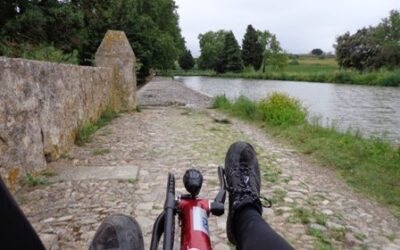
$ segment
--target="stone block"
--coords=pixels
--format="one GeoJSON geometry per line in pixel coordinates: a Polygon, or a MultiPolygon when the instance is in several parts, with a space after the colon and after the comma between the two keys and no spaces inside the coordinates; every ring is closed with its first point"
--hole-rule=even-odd
{"type": "Polygon", "coordinates": [[[114,71],[114,80],[116,85],[114,96],[118,98],[115,99],[116,105],[122,110],[133,111],[136,107],[136,85],[135,62],[136,62],[135,55],[124,32],[120,31],[108,30],[98,49],[95,56],[95,65],[101,67],[111,67],[114,71]]]}

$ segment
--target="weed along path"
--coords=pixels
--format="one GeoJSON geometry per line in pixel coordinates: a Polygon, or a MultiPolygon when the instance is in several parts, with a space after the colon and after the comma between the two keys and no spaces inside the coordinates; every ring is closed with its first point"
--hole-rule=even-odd
{"type": "MultiPolygon", "coordinates": [[[[387,208],[352,191],[332,171],[316,165],[296,151],[275,141],[256,127],[222,114],[215,110],[205,108],[209,103],[209,99],[184,87],[179,83],[163,78],[157,78],[139,90],[140,112],[122,114],[100,129],[83,146],[75,147],[59,161],[52,163],[48,171],[52,177],[46,177],[50,183],[33,187],[26,187],[15,195],[35,228],[50,249],[86,249],[97,227],[104,218],[112,213],[124,213],[136,217],[144,233],[146,250],[149,246],[152,225],[163,206],[168,171],[175,174],[178,194],[184,192],[182,177],[185,170],[195,166],[202,171],[205,180],[200,196],[214,198],[218,190],[217,165],[223,165],[226,152],[230,144],[238,140],[248,141],[255,146],[262,171],[262,194],[273,199],[273,208],[263,210],[265,219],[297,249],[400,249],[400,220],[394,217],[387,208]]],[[[231,249],[225,234],[226,216],[210,218],[210,229],[214,249],[231,249]]]]}

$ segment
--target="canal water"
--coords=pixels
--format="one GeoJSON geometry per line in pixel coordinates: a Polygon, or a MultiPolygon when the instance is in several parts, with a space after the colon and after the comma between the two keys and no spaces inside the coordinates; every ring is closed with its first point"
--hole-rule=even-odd
{"type": "Polygon", "coordinates": [[[225,94],[230,99],[234,99],[241,95],[249,97],[250,99],[257,100],[264,98],[270,93],[275,92],[282,92],[298,99],[306,106],[311,116],[318,117],[325,126],[333,124],[342,130],[346,130],[350,129],[359,132],[365,136],[381,137],[389,140],[396,144],[400,144],[400,87],[381,87],[338,84],[285,81],[263,80],[235,79],[204,77],[175,77],[175,79],[182,82],[190,88],[212,97],[225,94]]]}

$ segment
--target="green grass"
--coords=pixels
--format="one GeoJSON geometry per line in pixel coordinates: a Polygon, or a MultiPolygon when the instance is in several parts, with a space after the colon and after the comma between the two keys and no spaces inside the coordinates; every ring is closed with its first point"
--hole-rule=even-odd
{"type": "Polygon", "coordinates": [[[285,190],[281,189],[274,189],[273,192],[273,196],[271,200],[273,204],[274,204],[278,203],[283,202],[287,192],[285,190]]]}
{"type": "Polygon", "coordinates": [[[90,140],[91,135],[93,134],[99,129],[107,124],[113,119],[119,116],[117,112],[111,111],[105,111],[101,116],[98,121],[94,123],[88,122],[84,124],[78,132],[75,140],[75,144],[79,146],[83,145],[90,140]]]}
{"type": "MultiPolygon", "coordinates": [[[[282,94],[275,93],[264,100],[257,102],[241,97],[235,101],[231,102],[222,96],[218,97],[218,102],[214,102],[214,106],[234,116],[263,125],[268,133],[294,146],[301,152],[310,156],[324,166],[337,170],[338,174],[351,186],[356,190],[364,194],[390,206],[396,216],[400,216],[400,148],[396,148],[388,142],[380,139],[370,138],[363,138],[358,134],[350,132],[338,132],[333,125],[328,128],[320,126],[317,122],[311,124],[304,118],[308,115],[300,103],[282,94]],[[281,102],[293,104],[291,109],[280,107],[280,102],[271,102],[271,98],[289,99],[281,102]],[[273,103],[267,108],[259,103],[273,103]],[[275,114],[271,116],[265,116],[270,112],[275,114]],[[220,107],[219,103],[224,103],[220,107]],[[296,115],[288,115],[292,113],[296,115]]],[[[267,172],[264,177],[269,181],[276,181],[276,175],[267,172]]]]}
{"type": "Polygon", "coordinates": [[[355,238],[361,241],[363,241],[367,238],[365,234],[361,233],[355,233],[354,236],[355,238]]]}
{"type": "Polygon", "coordinates": [[[49,170],[44,170],[46,171],[43,171],[39,174],[45,177],[52,177],[57,176],[57,173],[53,171],[49,170]]]}
{"type": "Polygon", "coordinates": [[[310,223],[310,222],[312,215],[311,211],[305,208],[300,207],[296,207],[290,212],[292,212],[291,216],[288,218],[288,222],[291,223],[299,223],[306,224],[310,223]]]}
{"type": "Polygon", "coordinates": [[[333,249],[331,243],[330,239],[327,237],[325,233],[319,230],[311,228],[309,228],[308,233],[309,235],[313,236],[317,239],[316,246],[317,244],[317,249],[324,250],[328,250],[333,249]]]}
{"type": "Polygon", "coordinates": [[[41,186],[50,184],[48,180],[46,178],[29,173],[27,173],[23,182],[26,185],[30,187],[41,186]]]}
{"type": "Polygon", "coordinates": [[[93,150],[92,153],[94,155],[102,155],[110,153],[110,149],[97,148],[93,150]]]}
{"type": "Polygon", "coordinates": [[[321,82],[366,85],[395,86],[400,86],[400,69],[398,69],[393,71],[383,70],[367,72],[360,72],[353,70],[341,70],[338,66],[334,57],[330,57],[323,59],[317,57],[307,56],[302,56],[297,59],[293,59],[289,61],[289,65],[285,68],[281,70],[277,70],[268,66],[265,73],[258,71],[246,71],[239,73],[234,73],[230,72],[223,74],[217,74],[216,72],[208,70],[207,71],[195,70],[186,71],[178,70],[165,72],[161,72],[162,75],[172,76],[176,75],[183,76],[207,76],[233,78],[240,78],[274,80],[306,81],[309,82],[321,82]]]}

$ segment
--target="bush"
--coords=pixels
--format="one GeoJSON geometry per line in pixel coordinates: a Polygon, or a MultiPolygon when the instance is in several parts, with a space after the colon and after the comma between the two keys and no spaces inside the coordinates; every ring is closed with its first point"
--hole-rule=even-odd
{"type": "Polygon", "coordinates": [[[396,71],[390,74],[383,74],[383,75],[380,79],[381,85],[386,86],[400,86],[400,72],[398,71],[396,71]]]}
{"type": "Polygon", "coordinates": [[[18,57],[28,59],[46,61],[61,63],[77,64],[79,63],[77,50],[75,50],[71,53],[65,53],[61,50],[51,45],[46,44],[34,45],[23,44],[11,46],[11,45],[7,47],[3,44],[0,49],[1,49],[3,54],[8,57],[18,57]]]}
{"type": "Polygon", "coordinates": [[[248,98],[244,96],[240,96],[232,105],[232,113],[240,117],[248,119],[255,119],[257,116],[257,107],[256,103],[252,101],[248,98]]]}
{"type": "Polygon", "coordinates": [[[276,126],[287,126],[301,124],[306,121],[307,113],[306,109],[302,106],[299,100],[287,96],[287,95],[280,93],[273,93],[263,100],[258,103],[258,109],[261,115],[261,119],[271,125],[276,126]]]}
{"type": "Polygon", "coordinates": [[[224,95],[220,96],[218,96],[214,98],[212,107],[215,108],[225,109],[225,110],[230,108],[231,106],[231,104],[228,98],[224,95]]]}
{"type": "Polygon", "coordinates": [[[56,48],[52,45],[41,45],[41,46],[30,48],[25,49],[22,54],[22,57],[25,58],[37,60],[43,60],[52,62],[61,63],[77,64],[79,63],[77,50],[75,50],[71,53],[65,53],[61,50],[56,48]]]}

